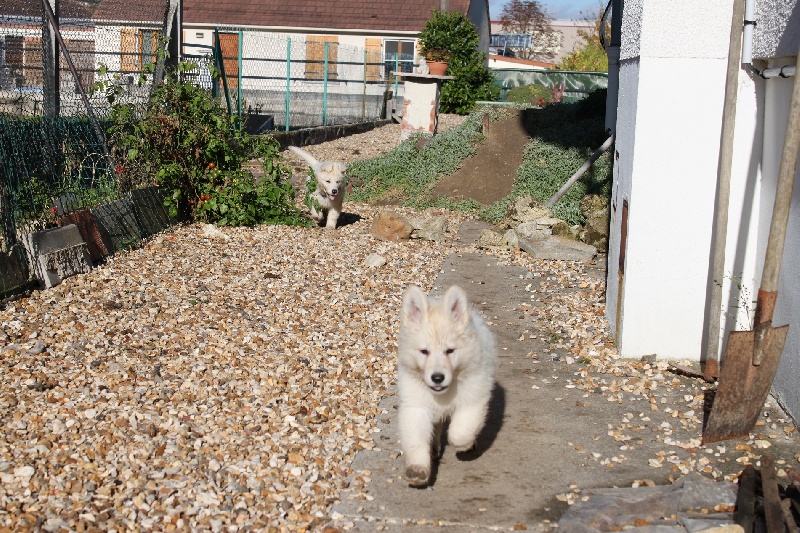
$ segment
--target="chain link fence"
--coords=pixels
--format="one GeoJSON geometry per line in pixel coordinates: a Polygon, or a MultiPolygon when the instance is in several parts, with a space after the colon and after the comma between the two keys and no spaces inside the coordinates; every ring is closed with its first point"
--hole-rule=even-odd
{"type": "Polygon", "coordinates": [[[367,39],[366,48],[338,43],[336,37],[322,36],[301,37],[258,31],[219,27],[212,34],[208,30],[188,32],[196,40],[184,43],[184,58],[199,63],[195,76],[198,83],[225,96],[230,112],[243,115],[253,132],[355,123],[380,119],[386,115],[387,100],[399,96],[403,86],[388,73],[397,67],[411,70],[414,57],[388,56],[385,60],[381,39],[367,39]],[[220,74],[219,78],[211,75],[214,69],[220,74]]]}
{"type": "MultiPolygon", "coordinates": [[[[56,13],[50,3],[36,0],[8,0],[0,9],[0,299],[24,291],[41,281],[34,279],[34,274],[53,267],[46,255],[57,250],[48,248],[46,236],[49,230],[72,224],[77,226],[84,242],[81,247],[95,263],[118,250],[136,245],[145,237],[164,228],[170,223],[157,190],[153,189],[121,193],[105,138],[109,105],[104,92],[92,90],[104,75],[118,83],[126,83],[129,77],[151,76],[147,67],[157,50],[147,55],[121,48],[119,33],[109,32],[95,19],[91,4],[70,0],[61,0],[56,13]]],[[[149,90],[146,83],[139,86],[131,83],[130,97],[145,100],[149,90]]],[[[161,24],[147,23],[147,30],[157,36],[161,24]]]]}

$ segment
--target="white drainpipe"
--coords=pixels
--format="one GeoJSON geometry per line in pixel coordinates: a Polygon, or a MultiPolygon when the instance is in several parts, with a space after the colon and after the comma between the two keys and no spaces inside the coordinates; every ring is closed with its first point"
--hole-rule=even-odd
{"type": "Polygon", "coordinates": [[[755,15],[755,0],[746,0],[745,5],[742,51],[742,62],[743,66],[753,73],[765,79],[780,77],[787,78],[796,75],[796,65],[786,65],[782,67],[768,68],[759,70],[752,65],[753,31],[756,23],[754,19],[755,15]]]}

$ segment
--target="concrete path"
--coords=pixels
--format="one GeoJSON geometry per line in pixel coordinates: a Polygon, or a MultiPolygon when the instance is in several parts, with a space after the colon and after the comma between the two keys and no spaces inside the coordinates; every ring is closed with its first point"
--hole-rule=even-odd
{"type": "MultiPolygon", "coordinates": [[[[679,460],[688,459],[694,451],[666,445],[660,432],[664,423],[675,425],[671,409],[651,410],[648,400],[633,396],[628,400],[611,401],[609,395],[569,387],[569,380],[575,377],[579,365],[568,365],[559,352],[547,352],[544,341],[526,338],[522,343],[519,335],[532,324],[520,310],[520,304],[531,304],[531,283],[534,289],[541,278],[531,278],[526,269],[501,265],[492,256],[468,253],[450,256],[433,288],[440,293],[454,283],[464,287],[473,305],[482,311],[497,338],[500,358],[496,387],[487,425],[479,438],[477,452],[461,457],[446,447],[430,487],[419,489],[409,487],[402,479],[403,463],[397,433],[397,398],[393,395],[383,400],[376,438],[379,449],[359,452],[353,464],[354,475],[369,478],[364,489],[345,491],[334,511],[334,527],[356,531],[408,531],[408,527],[422,528],[446,526],[449,531],[466,531],[522,529],[541,531],[551,529],[568,507],[564,500],[580,498],[582,489],[602,487],[629,487],[637,480],[651,480],[660,486],[681,475],[668,461],[655,468],[650,459],[659,460],[659,452],[672,454],[679,460]],[[617,428],[625,428],[625,419],[633,423],[642,421],[632,438],[615,439],[617,428]]],[[[697,392],[698,380],[676,376],[674,388],[659,392],[677,406],[682,396],[697,392]]],[[[462,226],[461,239],[466,242],[478,237],[482,225],[469,221],[462,226]]],[[[593,275],[604,276],[604,264],[588,265],[593,275]]],[[[669,435],[689,439],[692,434],[680,435],[678,429],[669,435]]],[[[598,382],[611,376],[596,375],[598,382]]]]}

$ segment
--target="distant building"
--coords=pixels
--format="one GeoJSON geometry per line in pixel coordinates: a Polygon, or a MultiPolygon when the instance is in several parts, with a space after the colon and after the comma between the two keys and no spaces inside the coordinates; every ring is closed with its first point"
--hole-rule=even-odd
{"type": "MultiPolygon", "coordinates": [[[[552,59],[547,61],[557,64],[564,58],[580,46],[583,42],[579,34],[580,31],[594,32],[594,22],[582,20],[553,20],[551,26],[555,31],[555,37],[551,45],[550,51],[554,54],[552,59]]],[[[530,35],[516,34],[505,32],[500,21],[491,21],[491,28],[492,38],[490,48],[490,54],[502,55],[508,57],[522,56],[520,52],[525,49],[530,49],[533,40],[530,35]]]]}

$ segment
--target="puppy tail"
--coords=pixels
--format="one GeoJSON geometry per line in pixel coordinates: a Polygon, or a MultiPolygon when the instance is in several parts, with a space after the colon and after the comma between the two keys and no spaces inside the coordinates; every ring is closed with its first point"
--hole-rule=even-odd
{"type": "Polygon", "coordinates": [[[308,152],[298,147],[293,146],[289,146],[288,149],[296,154],[305,160],[310,166],[314,167],[318,164],[318,160],[315,158],[308,152]]]}

